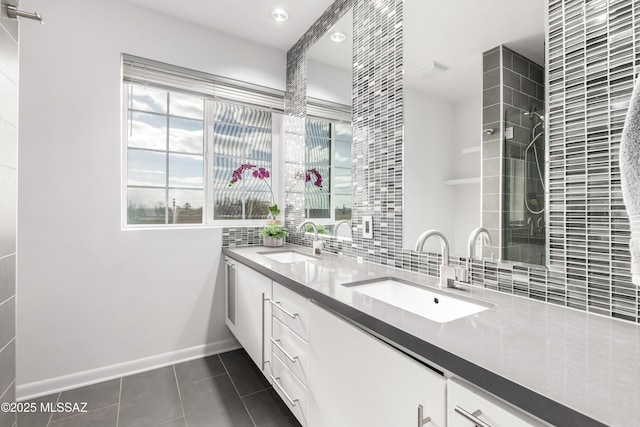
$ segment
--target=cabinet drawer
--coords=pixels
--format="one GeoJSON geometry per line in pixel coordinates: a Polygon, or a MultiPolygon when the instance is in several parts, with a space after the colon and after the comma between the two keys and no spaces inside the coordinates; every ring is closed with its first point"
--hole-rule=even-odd
{"type": "Polygon", "coordinates": [[[450,379],[447,383],[447,415],[449,427],[473,427],[480,424],[473,421],[475,416],[487,425],[493,427],[540,427],[548,425],[533,418],[511,406],[483,392],[472,385],[465,384],[456,379],[450,379]]]}
{"type": "Polygon", "coordinates": [[[300,338],[281,322],[277,319],[273,319],[272,330],[272,351],[298,378],[304,385],[308,384],[307,379],[307,343],[300,338]]]}
{"type": "Polygon", "coordinates": [[[308,324],[307,301],[305,298],[273,281],[272,311],[273,316],[279,320],[299,336],[306,341],[308,336],[308,324]]]}
{"type": "Polygon", "coordinates": [[[308,390],[285,365],[283,361],[273,353],[272,358],[272,375],[271,380],[273,387],[298,420],[304,427],[307,423],[307,410],[308,390]]]}

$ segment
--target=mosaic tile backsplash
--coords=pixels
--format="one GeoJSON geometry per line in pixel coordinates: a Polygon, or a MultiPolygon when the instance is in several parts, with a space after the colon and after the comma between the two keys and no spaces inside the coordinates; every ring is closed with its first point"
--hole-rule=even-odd
{"type": "MultiPolygon", "coordinates": [[[[628,244],[630,229],[621,193],[618,154],[621,133],[636,74],[640,71],[640,2],[632,0],[549,0],[549,21],[547,70],[548,76],[548,217],[549,269],[477,260],[471,263],[471,284],[634,322],[640,318],[639,291],[631,282],[628,244]]],[[[401,248],[402,224],[402,119],[402,0],[337,0],[288,53],[286,111],[291,121],[287,126],[287,178],[288,183],[286,220],[289,228],[303,218],[303,186],[296,183],[295,173],[304,163],[304,108],[306,89],[306,50],[349,8],[354,7],[353,129],[354,237],[352,242],[329,240],[327,250],[345,256],[437,276],[441,255],[416,252],[401,248]],[[374,240],[362,239],[362,215],[374,215],[374,240]]],[[[257,243],[251,231],[225,230],[226,244],[257,243]]],[[[290,242],[310,246],[311,238],[297,234],[291,234],[290,242]]],[[[460,265],[467,260],[454,258],[451,263],[460,265]]]]}

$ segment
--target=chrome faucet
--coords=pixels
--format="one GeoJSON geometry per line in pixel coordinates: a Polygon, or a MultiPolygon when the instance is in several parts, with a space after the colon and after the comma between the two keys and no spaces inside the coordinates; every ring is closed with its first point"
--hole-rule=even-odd
{"type": "Polygon", "coordinates": [[[305,232],[305,225],[310,225],[313,229],[314,233],[313,250],[314,254],[321,255],[321,252],[324,247],[324,243],[319,237],[318,232],[318,228],[316,224],[308,220],[301,223],[298,227],[298,232],[305,232]]]}
{"type": "Polygon", "coordinates": [[[476,242],[479,236],[483,234],[483,243],[486,245],[491,245],[492,243],[490,235],[487,229],[482,227],[478,227],[473,230],[470,234],[468,241],[468,259],[475,259],[476,255],[476,242]]]}
{"type": "Polygon", "coordinates": [[[534,230],[534,222],[532,217],[528,217],[526,224],[530,227],[530,235],[533,236],[535,231],[534,230]]]}
{"type": "Polygon", "coordinates": [[[349,220],[339,220],[334,226],[333,232],[333,236],[336,237],[338,236],[338,229],[341,225],[345,224],[349,224],[350,229],[352,233],[352,222],[349,220]]]}
{"type": "Polygon", "coordinates": [[[425,242],[431,237],[436,237],[440,240],[442,253],[442,263],[439,270],[440,274],[440,284],[449,287],[455,287],[454,282],[457,278],[456,268],[449,265],[449,244],[447,238],[441,231],[431,229],[424,232],[418,239],[416,243],[415,250],[422,253],[425,242]]]}

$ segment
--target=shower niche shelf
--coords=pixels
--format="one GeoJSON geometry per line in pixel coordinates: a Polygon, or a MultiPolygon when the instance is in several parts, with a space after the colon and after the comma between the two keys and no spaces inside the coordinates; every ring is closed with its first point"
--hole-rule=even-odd
{"type": "Polygon", "coordinates": [[[464,185],[479,184],[481,181],[480,177],[476,177],[472,178],[454,179],[444,181],[444,184],[450,186],[457,186],[464,185]]]}
{"type": "Polygon", "coordinates": [[[481,146],[475,146],[473,147],[465,148],[461,150],[461,152],[463,155],[475,153],[480,153],[481,151],[481,146]]]}

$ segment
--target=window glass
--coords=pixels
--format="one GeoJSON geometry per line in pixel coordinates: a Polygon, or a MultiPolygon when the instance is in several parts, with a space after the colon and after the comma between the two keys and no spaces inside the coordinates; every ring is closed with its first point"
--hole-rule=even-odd
{"type": "Polygon", "coordinates": [[[271,113],[249,107],[213,102],[213,176],[212,182],[214,203],[213,220],[231,220],[266,219],[269,213],[268,206],[274,203],[274,196],[271,190],[272,158],[272,126],[271,113]],[[249,169],[243,171],[241,178],[230,186],[233,172],[243,165],[252,165],[249,169]],[[253,171],[260,168],[269,171],[271,177],[263,179],[253,177],[253,171]]]}
{"type": "Polygon", "coordinates": [[[351,155],[352,140],[350,124],[336,123],[314,119],[308,119],[306,125],[306,177],[305,198],[306,214],[307,218],[323,219],[330,220],[351,219],[352,198],[351,155]]]}
{"type": "Polygon", "coordinates": [[[269,213],[268,206],[273,204],[274,196],[271,190],[271,176],[266,179],[253,178],[253,171],[262,167],[272,175],[272,113],[261,109],[215,101],[199,96],[133,84],[126,84],[126,131],[127,157],[126,180],[126,224],[201,224],[213,221],[266,219],[269,213]],[[234,171],[243,165],[252,165],[243,174],[241,179],[229,186],[234,171]],[[204,212],[213,212],[213,218],[207,218],[204,212]],[[208,190],[212,197],[204,197],[208,190]]]}

